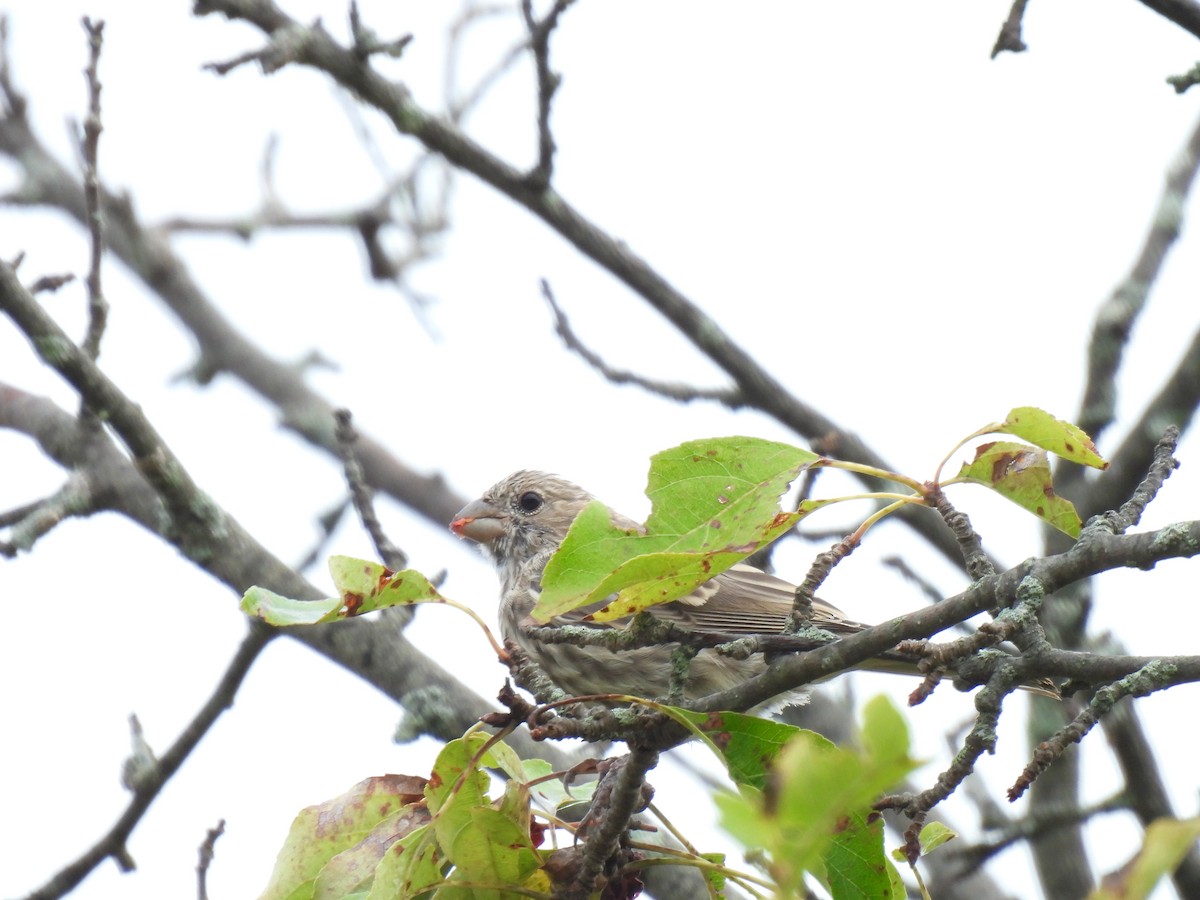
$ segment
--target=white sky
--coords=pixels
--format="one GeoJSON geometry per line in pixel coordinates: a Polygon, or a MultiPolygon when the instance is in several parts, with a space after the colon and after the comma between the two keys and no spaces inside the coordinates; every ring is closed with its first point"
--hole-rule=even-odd
{"type": "MultiPolygon", "coordinates": [[[[587,0],[567,15],[553,49],[564,83],[555,104],[558,191],[586,215],[631,245],[803,398],[867,439],[901,470],[924,478],[959,436],[1026,403],[1074,417],[1092,311],[1129,269],[1153,211],[1164,172],[1193,125],[1200,93],[1178,97],[1162,80],[1194,64],[1196,42],[1133,1],[1102,0],[1033,4],[1025,23],[1029,54],[987,59],[1008,3],[729,4],[587,0]]],[[[614,365],[707,385],[724,380],[646,307],[522,210],[469,179],[461,180],[443,256],[413,276],[439,302],[431,314],[441,340],[429,339],[396,292],[364,284],[360,249],[347,234],[267,234],[249,245],[211,236],[178,240],[177,247],[225,314],[278,358],[296,359],[315,346],[341,368],[312,374],[312,384],[415,467],[444,473],[468,496],[518,467],[561,471],[630,514],[643,514],[647,457],[684,439],[730,433],[791,437],[761,416],[698,404],[681,408],[606,383],[558,346],[536,280],[548,277],[578,332],[614,365]]],[[[234,596],[125,521],[104,517],[65,523],[28,555],[0,563],[0,589],[10,625],[0,633],[0,717],[6,724],[0,783],[0,895],[22,895],[92,844],[125,808],[118,776],[132,710],[161,751],[191,717],[243,634],[234,596]]],[[[64,123],[85,109],[83,13],[105,19],[103,175],[110,187],[130,190],[144,219],[243,214],[258,205],[258,165],[269,135],[279,135],[277,190],[295,210],[339,209],[374,197],[382,185],[327,81],[296,69],[265,77],[250,66],[222,79],[199,68],[261,44],[248,27],[189,16],[186,4],[17,0],[8,4],[13,76],[30,96],[34,127],[65,161],[73,158],[64,123]]],[[[276,641],[256,666],[237,701],[133,835],[134,876],[105,863],[77,892],[78,898],[192,896],[196,846],[220,817],[228,822],[209,881],[213,896],[246,896],[262,887],[293,813],[379,771],[427,772],[435,745],[392,746],[395,705],[292,642],[276,641]]],[[[118,263],[104,271],[112,315],[101,363],[146,411],[200,484],[283,560],[300,559],[317,535],[313,519],[342,496],[337,467],[274,426],[274,412],[227,377],[204,389],[169,382],[194,359],[190,340],[118,263]]],[[[1193,592],[1179,563],[1101,580],[1094,627],[1115,630],[1135,653],[1195,652],[1193,592]]],[[[1137,330],[1121,381],[1121,412],[1135,411],[1159,384],[1195,331],[1196,242],[1185,233],[1137,330]]],[[[883,619],[922,602],[879,565],[900,552],[950,594],[962,579],[899,529],[882,528],[822,592],[859,619],[883,619]]],[[[363,18],[383,35],[417,34],[402,62],[386,64],[428,108],[439,108],[446,25],[456,4],[362,2],[363,18]]],[[[493,611],[493,575],[449,535],[384,502],[385,524],[422,571],[449,570],[448,593],[493,611]]],[[[86,269],[85,237],[55,214],[0,209],[0,255],[26,254],[23,277],[86,269]]],[[[519,166],[531,162],[535,136],[529,64],[498,86],[469,125],[473,136],[519,166]]],[[[1198,782],[1187,740],[1194,687],[1140,703],[1181,813],[1193,813],[1198,782]]],[[[488,696],[503,678],[480,637],[447,609],[423,611],[411,634],[488,696]]],[[[1039,551],[1036,525],[978,490],[957,493],[993,552],[1012,563],[1039,551]]],[[[0,510],[54,491],[62,477],[26,440],[0,432],[0,510]]],[[[75,404],[9,325],[0,325],[0,379],[75,404]]],[[[946,691],[910,717],[923,756],[942,754],[944,728],[971,715],[970,698],[946,691]]],[[[1150,526],[1196,515],[1191,441],[1183,444],[1181,468],[1147,518],[1150,526]]],[[[1021,724],[1013,715],[982,775],[998,794],[1024,765],[1021,724]]],[[[1122,863],[1137,842],[1126,817],[1107,817],[1088,831],[1102,869],[1122,863]]],[[[459,83],[488,68],[516,32],[513,20],[483,29],[471,40],[459,83]]],[[[1098,734],[1084,751],[1085,801],[1100,800],[1118,784],[1098,734]]],[[[289,2],[287,12],[345,34],[343,5],[289,2]]],[[[660,802],[679,817],[702,815],[688,791],[660,773],[660,802]]],[[[84,298],[78,284],[45,301],[79,335],[84,298]]],[[[397,171],[413,151],[367,115],[397,171]]],[[[343,529],[330,552],[370,553],[355,529],[343,529]]],[[[781,553],[782,575],[803,573],[811,547],[781,553]]],[[[856,688],[904,696],[903,683],[876,679],[856,688]]],[[[1030,867],[1023,849],[1004,858],[1010,876],[1030,867]]],[[[14,186],[13,168],[0,163],[0,190],[14,186]]]]}

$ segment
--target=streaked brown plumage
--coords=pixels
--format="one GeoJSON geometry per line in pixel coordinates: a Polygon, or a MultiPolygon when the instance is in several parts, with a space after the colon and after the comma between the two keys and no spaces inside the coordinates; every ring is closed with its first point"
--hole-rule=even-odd
{"type": "MultiPolygon", "coordinates": [[[[522,625],[536,624],[528,617],[537,599],[543,569],[580,511],[594,498],[583,489],[559,477],[541,472],[521,470],[502,480],[460,511],[449,527],[457,535],[478,542],[495,564],[502,583],[500,621],[503,635],[519,644],[563,690],[573,694],[620,693],[659,698],[668,692],[670,648],[651,647],[615,653],[599,648],[537,642],[524,632],[522,625]]],[[[756,634],[781,633],[791,612],[795,585],[743,563],[721,573],[681,599],[649,609],[652,615],[693,631],[756,634]]],[[[685,693],[691,700],[731,687],[764,670],[762,656],[739,661],[705,649],[692,661],[685,693]]],[[[837,608],[817,598],[813,605],[813,624],[836,634],[851,635],[869,626],[849,619],[837,608]]],[[[916,665],[881,659],[864,664],[861,668],[918,675],[916,665]]],[[[551,624],[580,624],[587,608],[553,619],[551,624]]],[[[610,510],[612,521],[617,527],[640,529],[638,523],[610,510]]],[[[785,702],[803,702],[803,691],[780,698],[785,702]]]]}

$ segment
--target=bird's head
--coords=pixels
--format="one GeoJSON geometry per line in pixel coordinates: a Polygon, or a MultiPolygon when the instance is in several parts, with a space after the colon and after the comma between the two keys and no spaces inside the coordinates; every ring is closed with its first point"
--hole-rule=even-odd
{"type": "Polygon", "coordinates": [[[538,471],[522,470],[510,475],[488,489],[482,496],[463,507],[449,525],[456,535],[479,543],[502,573],[510,569],[512,561],[518,564],[555,548],[561,543],[574,519],[593,497],[580,487],[557,476],[538,471]]]}

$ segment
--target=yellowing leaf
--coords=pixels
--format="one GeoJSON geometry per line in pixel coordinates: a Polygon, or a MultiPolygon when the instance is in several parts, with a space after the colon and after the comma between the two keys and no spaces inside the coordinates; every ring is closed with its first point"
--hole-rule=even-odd
{"type": "Polygon", "coordinates": [[[339,593],[339,597],[313,601],[288,598],[254,585],[244,593],[241,605],[243,611],[277,627],[316,624],[346,618],[389,607],[424,602],[446,602],[423,574],[412,569],[395,573],[378,563],[344,556],[333,556],[329,561],[330,572],[339,593]]]}
{"type": "Polygon", "coordinates": [[[1100,469],[1107,469],[1109,465],[1098,453],[1094,444],[1088,435],[1076,426],[1035,407],[1019,407],[1010,411],[1004,422],[993,431],[1011,434],[1070,461],[1100,469]]]}
{"type": "MultiPolygon", "coordinates": [[[[271,900],[314,895],[319,875],[328,862],[368,838],[377,825],[420,803],[425,780],[408,776],[391,775],[365,779],[343,795],[301,811],[294,820],[287,838],[279,853],[267,888],[261,896],[261,900],[271,900]]],[[[423,824],[424,816],[407,819],[409,827],[423,824]]]]}
{"type": "Polygon", "coordinates": [[[1144,900],[1153,890],[1162,877],[1174,872],[1191,846],[1200,836],[1200,818],[1181,820],[1157,819],[1149,825],[1146,831],[1142,848],[1131,862],[1116,872],[1104,877],[1100,888],[1089,896],[1089,900],[1144,900]]]}
{"type": "Polygon", "coordinates": [[[974,482],[988,487],[1072,537],[1079,537],[1081,522],[1072,503],[1054,493],[1046,451],[1028,445],[1009,442],[991,442],[977,448],[975,459],[964,464],[954,480],[974,482]]]}

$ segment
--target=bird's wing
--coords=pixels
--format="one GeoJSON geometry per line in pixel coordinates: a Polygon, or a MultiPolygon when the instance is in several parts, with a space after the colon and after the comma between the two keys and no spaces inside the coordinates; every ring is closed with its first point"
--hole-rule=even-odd
{"type": "MultiPolygon", "coordinates": [[[[754,634],[770,634],[783,632],[793,605],[796,585],[746,564],[737,564],[703,584],[679,600],[651,608],[650,612],[657,617],[694,631],[754,634]]],[[[868,626],[851,620],[838,608],[818,598],[813,601],[813,624],[838,634],[853,634],[868,626]]]]}

